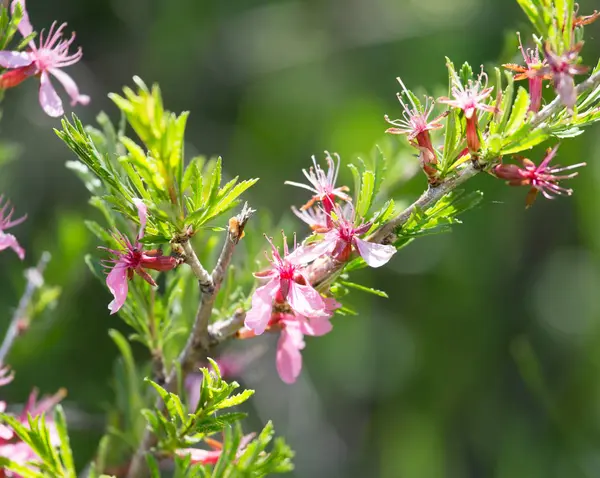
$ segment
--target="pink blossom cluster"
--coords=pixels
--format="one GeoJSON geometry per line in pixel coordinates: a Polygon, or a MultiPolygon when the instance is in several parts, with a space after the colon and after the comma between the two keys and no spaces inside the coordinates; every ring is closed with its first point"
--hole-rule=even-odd
{"type": "Polygon", "coordinates": [[[339,262],[346,262],[356,253],[371,267],[378,267],[388,262],[396,250],[394,246],[373,243],[361,238],[373,225],[356,216],[347,187],[336,187],[335,183],[339,172],[339,157],[336,165],[327,153],[328,172],[324,171],[313,157],[313,167],[303,173],[309,181],[308,185],[292,182],[287,183],[314,192],[309,202],[299,210],[294,208],[294,212],[318,234],[316,241],[299,246],[295,243],[292,251],[288,249],[287,239],[283,236],[283,255],[268,237],[271,248],[270,269],[253,274],[267,283],[257,288],[253,294],[251,307],[246,316],[245,325],[254,335],[260,335],[266,331],[278,331],[280,335],[277,347],[276,364],[279,375],[284,382],[293,383],[299,375],[302,367],[301,351],[305,346],[304,336],[321,336],[333,330],[330,321],[334,311],[341,306],[331,297],[324,296],[312,286],[306,274],[306,266],[324,256],[329,257],[339,262]],[[337,200],[344,201],[344,206],[340,205],[337,200]]]}
{"type": "Polygon", "coordinates": [[[20,245],[15,236],[9,233],[3,232],[6,230],[22,223],[26,219],[26,215],[19,218],[13,219],[14,210],[8,201],[4,202],[4,197],[0,194],[0,251],[10,248],[16,253],[21,260],[23,260],[25,256],[25,250],[20,245]]]}
{"type": "MultiPolygon", "coordinates": [[[[39,100],[41,107],[49,116],[56,117],[61,116],[64,112],[62,101],[58,95],[50,79],[50,74],[60,82],[71,99],[71,106],[78,104],[87,105],[90,100],[89,96],[81,94],[75,82],[63,69],[76,63],[83,57],[81,47],[71,54],[69,50],[75,39],[74,32],[69,39],[62,36],[67,23],[59,25],[55,21],[45,36],[43,30],[39,35],[39,45],[30,40],[27,51],[0,51],[0,66],[9,70],[0,76],[0,88],[5,89],[14,87],[31,77],[40,77],[39,100]]],[[[18,29],[23,38],[29,37],[34,31],[29,19],[24,0],[13,0],[10,8],[13,13],[18,4],[23,12],[23,16],[18,25],[18,29]]]]}
{"type": "MultiPolygon", "coordinates": [[[[60,438],[55,424],[50,413],[54,406],[65,396],[65,390],[59,390],[55,395],[37,400],[38,393],[35,389],[30,395],[21,413],[16,417],[23,426],[29,427],[28,416],[35,417],[45,413],[45,421],[49,433],[51,445],[56,447],[60,445],[60,438]]],[[[4,457],[19,465],[24,466],[33,470],[33,464],[39,461],[39,457],[29,445],[19,439],[11,428],[0,423],[0,457],[4,457]]],[[[4,386],[12,381],[13,375],[6,366],[0,369],[0,386],[4,386]]],[[[0,478],[20,478],[22,475],[3,469],[0,472],[0,478]]],[[[5,413],[7,408],[6,402],[0,400],[0,412],[5,413]]]]}

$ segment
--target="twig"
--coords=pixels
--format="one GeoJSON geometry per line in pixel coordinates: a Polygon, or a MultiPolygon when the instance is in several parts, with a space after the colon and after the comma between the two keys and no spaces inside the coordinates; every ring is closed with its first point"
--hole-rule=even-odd
{"type": "Polygon", "coordinates": [[[41,257],[36,267],[28,270],[26,274],[27,280],[27,284],[24,292],[13,315],[8,329],[0,348],[0,364],[4,364],[5,360],[9,353],[16,339],[20,334],[20,330],[24,322],[27,318],[26,315],[27,309],[33,297],[34,292],[43,284],[43,274],[46,267],[51,258],[50,252],[44,252],[41,257]]]}
{"type": "MultiPolygon", "coordinates": [[[[177,368],[188,370],[197,359],[197,352],[206,353],[212,344],[210,339],[208,327],[213,305],[236,246],[243,235],[243,231],[246,224],[255,211],[245,204],[240,213],[229,221],[228,231],[223,248],[213,272],[209,275],[202,266],[188,240],[181,241],[186,255],[186,262],[192,269],[198,281],[200,290],[202,295],[195,321],[187,341],[177,360],[178,367],[172,367],[164,385],[167,390],[174,390],[177,383],[177,368]]],[[[145,456],[156,442],[156,438],[150,429],[146,428],[141,443],[132,459],[127,478],[137,478],[145,475],[146,471],[143,465],[145,456]]],[[[162,399],[158,398],[154,406],[161,411],[165,408],[162,399]]]]}

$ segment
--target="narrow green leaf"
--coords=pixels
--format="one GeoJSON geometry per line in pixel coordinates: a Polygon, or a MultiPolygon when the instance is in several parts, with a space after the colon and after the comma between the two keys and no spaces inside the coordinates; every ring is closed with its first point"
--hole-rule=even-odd
{"type": "Polygon", "coordinates": [[[341,280],[340,283],[345,286],[354,289],[381,297],[385,298],[389,298],[386,292],[365,286],[351,282],[341,280]]]}
{"type": "Polygon", "coordinates": [[[374,199],[373,195],[375,186],[375,176],[373,172],[369,170],[365,170],[362,175],[361,187],[359,197],[356,208],[357,213],[358,217],[366,217],[368,213],[372,203],[374,199]]]}
{"type": "Polygon", "coordinates": [[[513,104],[511,114],[507,124],[505,137],[511,136],[519,129],[523,126],[528,110],[530,102],[528,93],[523,87],[519,87],[517,93],[516,98],[513,104]]]}

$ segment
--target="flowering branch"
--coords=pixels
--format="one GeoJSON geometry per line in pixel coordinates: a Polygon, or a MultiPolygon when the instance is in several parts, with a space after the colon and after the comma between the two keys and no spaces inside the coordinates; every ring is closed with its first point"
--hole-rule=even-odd
{"type": "Polygon", "coordinates": [[[44,252],[41,257],[36,267],[26,271],[27,283],[25,290],[12,317],[9,327],[0,348],[0,364],[4,364],[7,357],[17,337],[19,336],[24,324],[28,321],[26,314],[34,294],[37,289],[43,285],[43,274],[47,265],[51,258],[50,252],[44,252]]]}

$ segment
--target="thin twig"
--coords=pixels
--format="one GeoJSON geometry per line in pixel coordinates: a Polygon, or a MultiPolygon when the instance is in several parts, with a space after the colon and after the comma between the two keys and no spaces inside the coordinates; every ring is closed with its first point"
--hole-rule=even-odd
{"type": "MultiPolygon", "coordinates": [[[[241,212],[229,221],[229,225],[224,245],[213,272],[209,275],[202,266],[188,239],[181,242],[186,255],[186,262],[192,269],[198,281],[200,291],[202,295],[195,321],[186,344],[177,359],[177,367],[172,367],[163,387],[171,391],[176,388],[177,380],[177,369],[188,370],[198,359],[198,352],[206,354],[212,344],[209,335],[208,327],[215,299],[232,257],[235,247],[243,235],[244,227],[255,211],[245,204],[241,212]]],[[[146,428],[141,443],[132,459],[127,478],[137,478],[146,475],[146,470],[143,464],[146,454],[156,444],[156,438],[150,429],[146,428]]],[[[160,411],[165,408],[162,399],[158,398],[154,407],[160,411]]]]}
{"type": "Polygon", "coordinates": [[[26,314],[34,293],[43,283],[43,274],[46,267],[51,258],[50,252],[44,252],[35,268],[28,269],[26,273],[27,283],[25,290],[12,317],[8,330],[0,347],[0,364],[4,364],[5,360],[9,353],[16,339],[20,334],[20,330],[23,325],[27,323],[27,318],[26,314]]]}

